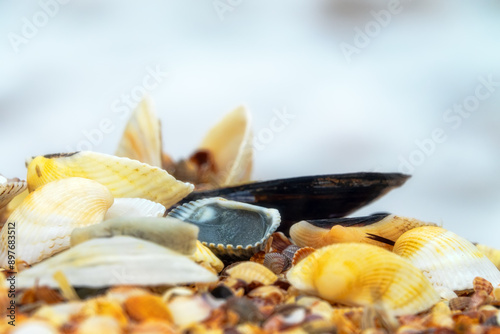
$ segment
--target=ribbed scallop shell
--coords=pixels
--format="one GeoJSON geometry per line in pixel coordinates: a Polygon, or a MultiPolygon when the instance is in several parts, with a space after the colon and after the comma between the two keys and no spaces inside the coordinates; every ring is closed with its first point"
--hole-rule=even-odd
{"type": "Polygon", "coordinates": [[[208,265],[217,271],[218,273],[221,272],[224,267],[223,263],[209,248],[204,245],[198,240],[196,243],[196,250],[194,254],[190,256],[191,259],[198,263],[204,264],[208,265]]]}
{"type": "Polygon", "coordinates": [[[71,177],[82,177],[94,180],[104,185],[110,190],[114,197],[126,197],[131,198],[136,197],[148,199],[162,204],[166,207],[170,207],[188,194],[193,190],[193,185],[179,181],[162,169],[145,164],[138,161],[89,151],[41,156],[35,157],[28,162],[28,188],[32,191],[42,185],[55,180],[71,177]]]}
{"type": "Polygon", "coordinates": [[[222,186],[234,185],[249,181],[252,168],[253,154],[251,122],[251,114],[243,107],[239,107],[228,114],[208,132],[197,150],[206,150],[212,154],[218,171],[217,172],[216,183],[222,186]]]}
{"type": "Polygon", "coordinates": [[[264,258],[263,265],[272,271],[273,273],[278,274],[282,273],[283,271],[287,270],[291,263],[290,259],[288,258],[284,255],[280,253],[266,253],[264,258]]]}
{"type": "Polygon", "coordinates": [[[106,214],[104,219],[106,220],[119,217],[161,217],[165,214],[166,208],[162,204],[151,201],[146,199],[140,198],[116,198],[112,206],[108,210],[106,214]]]}
{"type": "Polygon", "coordinates": [[[197,264],[188,257],[180,254],[160,245],[148,241],[127,236],[117,236],[110,238],[101,238],[93,239],[77,245],[20,273],[17,277],[17,288],[27,288],[33,286],[38,279],[38,285],[47,285],[53,288],[59,287],[53,276],[58,271],[62,272],[72,286],[98,288],[119,285],[128,285],[147,286],[185,284],[199,282],[217,282],[217,275],[197,264]]]}
{"type": "Polygon", "coordinates": [[[187,203],[172,210],[167,216],[197,225],[200,229],[198,239],[211,249],[217,256],[235,258],[249,258],[257,252],[264,249],[265,243],[272,233],[278,228],[280,221],[280,216],[278,211],[257,206],[216,197],[204,199],[187,203]]]}
{"type": "Polygon", "coordinates": [[[378,305],[395,315],[412,314],[426,310],[439,301],[439,296],[430,283],[418,269],[400,257],[388,251],[376,246],[358,243],[343,243],[327,246],[317,250],[301,261],[286,273],[288,280],[295,288],[320,297],[332,302],[361,306],[378,305]]]}
{"type": "Polygon", "coordinates": [[[481,244],[477,244],[476,246],[478,249],[480,251],[489,258],[491,262],[500,270],[500,249],[498,249],[481,244]]]}
{"type": "Polygon", "coordinates": [[[120,217],[108,220],[98,224],[76,229],[71,234],[71,247],[94,238],[109,238],[114,236],[125,235],[134,237],[150,241],[185,255],[192,255],[196,251],[196,247],[198,232],[198,227],[192,224],[186,223],[175,218],[151,217],[120,217]]]}
{"type": "Polygon", "coordinates": [[[115,155],[119,157],[125,157],[139,161],[155,167],[162,168],[162,155],[161,132],[160,121],[156,116],[151,102],[148,98],[144,98],[139,104],[131,116],[126,126],[115,155]]]}
{"type": "Polygon", "coordinates": [[[265,285],[273,284],[278,278],[271,270],[262,265],[255,262],[246,261],[235,265],[225,271],[230,277],[239,279],[243,280],[248,283],[251,283],[252,281],[256,281],[265,285]]]}
{"type": "Polygon", "coordinates": [[[383,218],[375,222],[370,221],[368,224],[363,223],[355,224],[358,220],[369,219],[377,215],[367,217],[363,217],[336,219],[331,219],[333,225],[338,220],[338,224],[332,226],[328,226],[328,222],[318,221],[320,226],[315,226],[313,221],[302,221],[295,224],[290,228],[290,235],[293,241],[301,247],[309,246],[314,248],[318,248],[335,243],[350,242],[359,242],[373,244],[391,250],[393,245],[375,240],[373,236],[381,237],[390,241],[394,242],[405,232],[414,228],[427,225],[435,225],[435,224],[423,222],[416,219],[403,217],[395,215],[389,215],[385,216],[379,215],[383,218]]]}
{"type": "Polygon", "coordinates": [[[113,197],[107,188],[95,181],[81,178],[69,178],[49,183],[29,194],[19,207],[14,210],[1,231],[1,239],[0,266],[7,267],[7,257],[9,248],[14,252],[18,261],[24,261],[31,265],[69,247],[70,243],[70,235],[73,229],[80,227],[96,224],[101,222],[107,210],[113,204],[113,197]],[[15,238],[13,237],[12,227],[15,227],[15,238]],[[15,247],[8,241],[15,240],[15,247]]]}
{"type": "Polygon", "coordinates": [[[469,289],[473,288],[473,279],[478,276],[484,278],[489,281],[495,286],[500,284],[500,272],[488,258],[475,247],[472,243],[452,232],[440,227],[425,226],[413,229],[403,234],[397,241],[392,251],[406,259],[422,271],[440,293],[444,296],[447,291],[451,290],[455,291],[469,289]]]}
{"type": "Polygon", "coordinates": [[[12,199],[24,191],[27,187],[26,181],[22,181],[17,179],[7,179],[0,174],[0,210],[6,206],[12,199]]]}

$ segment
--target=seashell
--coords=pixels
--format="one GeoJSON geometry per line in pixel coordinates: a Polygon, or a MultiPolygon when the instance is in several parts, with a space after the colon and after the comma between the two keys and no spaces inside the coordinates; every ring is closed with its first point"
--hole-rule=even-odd
{"type": "Polygon", "coordinates": [[[243,280],[248,284],[254,281],[267,285],[274,283],[278,278],[271,270],[264,266],[254,262],[245,261],[235,265],[225,271],[230,277],[243,280]]]}
{"type": "Polygon", "coordinates": [[[278,253],[266,253],[265,256],[264,260],[263,265],[268,268],[275,274],[279,274],[286,270],[290,267],[291,263],[290,259],[288,259],[285,255],[278,253]]]}
{"type": "Polygon", "coordinates": [[[253,136],[251,128],[251,114],[243,107],[239,107],[228,114],[208,132],[197,150],[206,150],[212,154],[217,169],[216,184],[225,186],[249,182],[252,169],[253,153],[253,136]]]}
{"type": "Polygon", "coordinates": [[[119,217],[163,217],[165,213],[166,209],[163,205],[146,199],[140,198],[116,198],[112,206],[108,210],[105,216],[104,220],[107,220],[119,217]]]}
{"type": "Polygon", "coordinates": [[[27,187],[26,181],[22,181],[18,179],[8,179],[4,177],[0,173],[0,209],[4,208],[12,199],[23,192],[27,187]]]}
{"type": "Polygon", "coordinates": [[[164,321],[150,320],[150,321],[143,323],[131,326],[128,334],[178,334],[180,331],[176,330],[172,324],[164,321]]]}
{"type": "Polygon", "coordinates": [[[481,244],[476,244],[477,249],[487,256],[490,261],[500,270],[500,250],[481,244]]]}
{"type": "Polygon", "coordinates": [[[204,190],[196,191],[187,196],[181,203],[211,197],[221,197],[231,200],[272,208],[278,209],[281,215],[282,222],[278,230],[287,233],[292,223],[303,220],[319,219],[337,217],[342,217],[359,208],[371,202],[389,191],[402,185],[409,177],[408,175],[393,173],[353,173],[351,174],[337,174],[314,176],[309,176],[250,183],[238,186],[227,187],[211,190],[204,190]]]}
{"type": "Polygon", "coordinates": [[[290,245],[282,251],[283,256],[284,255],[292,261],[295,254],[296,251],[300,249],[300,247],[296,245],[290,245]]]}
{"type": "Polygon", "coordinates": [[[393,315],[413,314],[426,310],[439,301],[439,296],[430,283],[418,269],[393,253],[376,246],[358,243],[343,243],[327,246],[317,250],[288,271],[287,278],[294,287],[309,294],[316,295],[331,302],[336,302],[349,305],[357,305],[361,306],[378,305],[393,315]]]}
{"type": "Polygon", "coordinates": [[[450,309],[452,300],[450,300],[450,308],[442,301],[438,302],[431,310],[431,318],[430,325],[437,327],[446,328],[452,330],[454,326],[454,323],[452,317],[452,313],[450,309]]]}
{"type": "Polygon", "coordinates": [[[450,309],[454,311],[457,310],[461,311],[466,310],[469,306],[471,302],[471,298],[469,297],[455,297],[457,298],[450,299],[449,304],[450,309]]]}
{"type": "Polygon", "coordinates": [[[172,314],[163,301],[161,297],[149,294],[142,295],[132,296],[125,301],[124,306],[125,309],[130,318],[136,321],[141,322],[155,319],[172,321],[172,314]]]}
{"type": "Polygon", "coordinates": [[[71,245],[73,246],[94,238],[109,238],[115,236],[130,236],[150,241],[168,248],[184,255],[191,255],[195,253],[198,233],[198,227],[192,224],[186,223],[174,218],[140,217],[121,217],[113,219],[107,220],[99,224],[73,230],[71,237],[71,245]]]}
{"type": "Polygon", "coordinates": [[[292,245],[292,242],[287,238],[283,232],[274,232],[271,237],[272,237],[271,250],[280,253],[284,251],[288,246],[292,245]]]}
{"type": "Polygon", "coordinates": [[[193,255],[190,256],[191,259],[197,263],[206,264],[212,268],[216,270],[217,274],[223,270],[224,266],[223,262],[207,247],[200,242],[201,241],[196,241],[196,250],[193,255]]]}
{"type": "Polygon", "coordinates": [[[101,239],[93,239],[77,245],[68,250],[22,272],[18,275],[17,288],[21,289],[33,286],[38,279],[40,285],[46,285],[53,288],[59,286],[53,277],[55,272],[61,271],[72,285],[78,287],[87,287],[96,288],[119,285],[128,285],[147,286],[180,284],[198,282],[212,282],[217,281],[217,276],[213,273],[198,265],[187,257],[169,249],[148,241],[126,236],[116,236],[111,238],[101,239]]]}
{"type": "Polygon", "coordinates": [[[292,265],[294,266],[300,262],[302,260],[315,251],[315,249],[311,247],[303,247],[299,249],[298,249],[293,256],[292,261],[292,265]]]}
{"type": "Polygon", "coordinates": [[[252,290],[247,295],[248,297],[253,298],[259,298],[273,305],[278,305],[284,302],[286,298],[285,291],[280,288],[276,286],[270,285],[265,285],[252,290]]]}
{"type": "Polygon", "coordinates": [[[84,320],[79,324],[78,328],[74,334],[119,334],[123,333],[120,324],[117,320],[112,317],[108,316],[94,316],[84,320]]]}
{"type": "Polygon", "coordinates": [[[260,251],[254,254],[249,260],[250,261],[255,262],[261,264],[265,263],[264,262],[265,256],[267,254],[264,249],[264,251],[260,251]]]}
{"type": "Polygon", "coordinates": [[[116,320],[121,326],[125,326],[127,323],[127,317],[122,307],[118,301],[114,300],[107,299],[103,297],[98,297],[93,299],[87,300],[84,304],[82,308],[77,316],[85,318],[90,318],[98,316],[106,316],[116,320]]]}
{"type": "Polygon", "coordinates": [[[476,248],[472,243],[450,231],[448,231],[440,227],[426,226],[416,228],[405,233],[399,238],[394,246],[393,251],[407,260],[420,269],[438,291],[444,295],[448,290],[456,291],[470,289],[473,287],[473,279],[478,276],[482,277],[490,282],[494,285],[500,284],[500,272],[489,259],[476,248]]]}
{"type": "Polygon", "coordinates": [[[277,228],[280,222],[280,216],[278,211],[273,209],[267,209],[256,206],[238,202],[230,201],[220,198],[210,198],[188,203],[173,209],[167,216],[172,217],[197,225],[200,229],[198,239],[211,249],[217,256],[235,258],[249,258],[257,252],[264,249],[265,243],[270,236],[277,228]]]}
{"type": "Polygon", "coordinates": [[[403,217],[384,213],[363,217],[313,220],[307,221],[302,221],[292,226],[290,230],[291,237],[296,244],[302,247],[307,246],[318,248],[331,244],[345,242],[360,242],[372,244],[391,250],[395,242],[404,232],[417,227],[429,225],[435,226],[435,224],[422,222],[416,219],[403,217]]]}
{"type": "Polygon", "coordinates": [[[70,234],[74,228],[91,225],[101,222],[107,210],[113,202],[113,198],[110,192],[103,186],[97,182],[81,178],[70,178],[50,183],[29,194],[23,202],[11,215],[2,229],[1,234],[2,249],[0,251],[0,265],[5,268],[9,265],[13,265],[8,257],[8,250],[15,251],[17,261],[24,261],[29,264],[36,263],[65,249],[69,248],[70,242],[70,234]],[[12,232],[15,227],[16,244],[12,247],[12,232]]]}
{"type": "Polygon", "coordinates": [[[55,327],[47,323],[37,320],[29,320],[17,325],[14,330],[7,332],[14,334],[29,334],[33,333],[40,334],[57,334],[60,332],[55,327]]]}
{"type": "Polygon", "coordinates": [[[492,293],[494,288],[493,289],[493,285],[487,280],[481,277],[475,277],[473,281],[473,288],[476,293],[482,291],[483,291],[488,295],[492,293]]]}
{"type": "Polygon", "coordinates": [[[191,296],[177,296],[168,302],[168,307],[172,315],[173,322],[178,326],[185,327],[202,321],[208,318],[212,312],[213,308],[202,295],[193,295],[191,296]]]}
{"type": "Polygon", "coordinates": [[[156,117],[152,103],[149,98],[143,98],[129,119],[117,149],[115,155],[119,157],[124,157],[140,161],[151,166],[162,168],[162,155],[161,128],[159,119],[156,117]]]}
{"type": "Polygon", "coordinates": [[[107,187],[115,197],[124,197],[131,198],[135,197],[148,199],[160,203],[166,207],[170,207],[188,194],[193,190],[193,185],[179,181],[162,169],[145,164],[138,161],[89,151],[38,156],[27,161],[28,175],[28,187],[31,192],[42,185],[55,180],[71,177],[82,177],[95,180],[107,187]]]}
{"type": "Polygon", "coordinates": [[[62,303],[51,305],[43,305],[33,313],[33,318],[42,320],[48,322],[52,325],[56,327],[60,327],[69,322],[71,318],[77,315],[82,309],[84,305],[84,302],[77,301],[79,302],[72,302],[62,303]]]}

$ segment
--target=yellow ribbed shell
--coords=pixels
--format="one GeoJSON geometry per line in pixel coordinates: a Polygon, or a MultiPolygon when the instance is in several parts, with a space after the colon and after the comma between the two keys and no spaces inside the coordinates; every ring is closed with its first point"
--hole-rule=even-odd
{"type": "Polygon", "coordinates": [[[439,300],[439,296],[430,283],[417,268],[395,254],[376,246],[358,243],[343,243],[324,247],[316,251],[294,266],[287,274],[287,278],[294,287],[305,292],[319,296],[331,302],[362,306],[375,305],[382,307],[392,314],[397,315],[418,313],[429,308],[439,300]]]}
{"type": "Polygon", "coordinates": [[[426,226],[413,229],[405,233],[399,238],[394,246],[393,252],[408,260],[423,272],[431,282],[444,295],[451,290],[455,291],[460,290],[473,289],[473,279],[478,276],[484,278],[489,281],[495,286],[500,284],[500,272],[491,261],[470,242],[454,233],[440,227],[426,226]]]}
{"type": "Polygon", "coordinates": [[[226,273],[230,275],[233,278],[241,279],[248,283],[255,281],[259,282],[265,285],[273,284],[278,278],[271,270],[264,266],[260,264],[255,262],[246,261],[235,265],[229,269],[226,270],[226,273]]]}
{"type": "Polygon", "coordinates": [[[81,177],[94,180],[106,186],[114,197],[136,197],[148,199],[160,203],[168,208],[183,198],[193,190],[193,185],[179,181],[162,169],[145,164],[138,161],[89,151],[84,151],[73,153],[56,155],[40,156],[33,158],[28,165],[28,187],[31,192],[42,185],[55,180],[71,177],[81,177]]]}
{"type": "Polygon", "coordinates": [[[483,254],[487,256],[490,261],[500,270],[500,249],[493,248],[482,244],[477,244],[476,246],[483,254]]]}
{"type": "Polygon", "coordinates": [[[431,223],[427,223],[416,219],[392,215],[390,215],[375,223],[364,226],[353,226],[347,227],[339,225],[335,225],[330,229],[323,228],[315,226],[306,221],[299,222],[293,225],[290,230],[290,236],[298,246],[302,247],[309,246],[309,247],[318,248],[337,243],[352,242],[359,242],[371,244],[391,250],[392,246],[382,242],[370,239],[368,234],[372,234],[395,242],[403,233],[414,228],[427,225],[436,225],[431,223]]]}
{"type": "Polygon", "coordinates": [[[8,250],[12,251],[18,261],[24,261],[30,264],[38,262],[69,247],[70,243],[70,235],[73,229],[100,223],[106,212],[113,202],[113,197],[107,188],[95,181],[82,178],[69,178],[49,183],[29,194],[25,199],[12,213],[3,227],[1,233],[0,266],[5,268],[8,263],[8,250]],[[12,240],[16,241],[14,246],[12,240]]]}
{"type": "Polygon", "coordinates": [[[219,273],[224,267],[223,263],[210,249],[201,242],[197,240],[196,243],[196,250],[194,254],[189,257],[195,262],[208,265],[219,273]]]}

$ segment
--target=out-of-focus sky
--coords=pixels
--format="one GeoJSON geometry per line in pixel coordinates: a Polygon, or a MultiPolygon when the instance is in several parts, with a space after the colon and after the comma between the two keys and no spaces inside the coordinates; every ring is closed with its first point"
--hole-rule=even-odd
{"type": "Polygon", "coordinates": [[[370,171],[411,173],[413,177],[402,187],[355,214],[360,215],[386,211],[435,222],[471,240],[499,247],[500,219],[500,3],[496,1],[463,1],[293,0],[139,1],[54,0],[26,1],[4,0],[0,5],[0,173],[8,177],[25,178],[24,159],[29,156],[83,149],[113,154],[132,107],[145,90],[151,96],[162,123],[164,148],[176,158],[187,157],[199,143],[208,129],[227,112],[244,103],[252,113],[256,144],[254,178],[261,180],[302,175],[370,171]]]}

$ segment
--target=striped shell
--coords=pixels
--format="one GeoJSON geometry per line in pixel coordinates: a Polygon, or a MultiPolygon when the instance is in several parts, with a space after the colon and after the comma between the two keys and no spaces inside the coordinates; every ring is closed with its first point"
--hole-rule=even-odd
{"type": "Polygon", "coordinates": [[[130,236],[150,241],[185,255],[192,255],[196,251],[196,247],[198,232],[198,228],[192,224],[186,223],[174,218],[144,217],[120,217],[104,221],[99,224],[73,230],[71,234],[71,247],[94,238],[109,238],[115,236],[123,235],[130,236]]]}
{"type": "Polygon", "coordinates": [[[184,284],[199,282],[217,282],[217,275],[197,264],[186,256],[180,254],[160,245],[148,241],[127,236],[116,236],[111,238],[101,238],[93,239],[77,245],[20,273],[17,277],[17,288],[30,288],[38,280],[40,285],[47,285],[53,288],[59,287],[53,276],[57,272],[62,272],[72,286],[99,288],[118,285],[129,285],[146,286],[184,284]]]}
{"type": "Polygon", "coordinates": [[[109,208],[106,214],[104,219],[106,220],[119,217],[161,217],[165,214],[166,208],[162,204],[151,201],[146,199],[140,198],[115,198],[113,205],[109,208]]]}
{"type": "Polygon", "coordinates": [[[221,272],[224,267],[223,263],[209,248],[204,245],[198,240],[196,243],[196,250],[194,254],[190,256],[192,260],[203,265],[207,265],[212,268],[218,273],[221,272]]]}
{"type": "Polygon", "coordinates": [[[476,246],[478,249],[480,251],[488,257],[496,267],[500,270],[500,249],[498,249],[481,244],[477,244],[476,246]]]}
{"type": "Polygon", "coordinates": [[[291,237],[296,244],[301,247],[307,246],[317,248],[336,243],[349,242],[360,242],[372,244],[391,250],[394,242],[405,232],[411,229],[422,226],[436,224],[426,223],[412,218],[408,218],[395,215],[377,214],[368,217],[364,217],[303,221],[292,225],[290,232],[291,237]],[[387,242],[380,242],[376,237],[387,239],[387,242]]]}
{"type": "Polygon", "coordinates": [[[271,270],[262,265],[255,262],[246,261],[237,264],[233,266],[226,270],[226,272],[230,277],[239,279],[243,280],[247,283],[254,281],[267,285],[274,283],[278,278],[271,270]]]}
{"type": "Polygon", "coordinates": [[[156,116],[151,102],[148,98],[144,98],[139,104],[131,116],[127,124],[117,149],[115,155],[119,157],[124,157],[140,161],[149,165],[162,168],[162,155],[161,132],[160,121],[156,116]]]}
{"type": "Polygon", "coordinates": [[[287,277],[290,283],[296,288],[310,294],[316,295],[331,302],[363,306],[378,305],[395,315],[412,314],[426,310],[439,301],[439,296],[425,276],[415,267],[395,254],[376,246],[358,243],[344,243],[327,246],[317,250],[301,261],[287,272],[287,277]]]}
{"type": "Polygon", "coordinates": [[[169,207],[183,198],[193,190],[193,185],[179,181],[162,169],[145,164],[138,161],[89,151],[49,155],[35,157],[27,161],[28,171],[28,187],[31,192],[42,185],[55,180],[71,177],[81,177],[94,180],[106,186],[115,197],[136,197],[148,199],[169,207]]]}
{"type": "Polygon", "coordinates": [[[457,291],[473,288],[473,279],[478,276],[490,281],[495,286],[500,284],[500,272],[489,259],[470,242],[452,232],[439,227],[426,226],[414,229],[405,233],[397,240],[393,251],[407,260],[421,270],[434,286],[444,296],[449,296],[450,290],[457,291]]]}
{"type": "Polygon", "coordinates": [[[257,206],[216,197],[204,199],[187,203],[172,210],[167,216],[197,225],[200,229],[198,239],[212,250],[218,257],[243,258],[248,259],[254,254],[263,249],[267,240],[280,224],[280,216],[278,211],[257,206]]]}
{"type": "Polygon", "coordinates": [[[9,249],[15,251],[17,261],[24,261],[30,264],[38,262],[69,247],[70,243],[70,235],[73,229],[80,227],[96,224],[102,221],[107,210],[113,204],[113,198],[108,189],[97,182],[81,178],[70,178],[51,182],[29,194],[23,202],[12,213],[1,231],[1,239],[2,249],[0,253],[0,266],[7,267],[7,253],[9,249]],[[13,229],[15,227],[15,246],[10,242],[13,229]]]}
{"type": "Polygon", "coordinates": [[[12,179],[8,180],[0,174],[0,209],[4,208],[12,199],[24,191],[27,187],[26,181],[22,181],[17,179],[12,179]]]}

